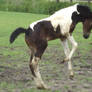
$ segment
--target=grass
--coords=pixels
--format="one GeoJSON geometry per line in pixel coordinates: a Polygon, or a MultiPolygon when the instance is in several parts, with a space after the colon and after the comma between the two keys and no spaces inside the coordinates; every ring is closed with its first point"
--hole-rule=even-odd
{"type": "MultiPolygon", "coordinates": [[[[8,12],[7,12],[0,11],[0,67],[2,66],[6,68],[0,68],[0,71],[1,73],[7,70],[7,67],[12,70],[13,69],[17,70],[19,69],[21,71],[15,71],[17,75],[18,74],[24,74],[22,68],[24,69],[27,65],[28,67],[28,61],[29,55],[30,53],[28,48],[25,43],[24,39],[24,35],[19,36],[16,40],[11,46],[9,42],[9,37],[12,32],[18,27],[23,27],[27,28],[32,22],[43,18],[48,17],[48,15],[35,14],[27,13],[8,12]]],[[[59,61],[54,57],[58,57],[61,54],[64,58],[64,55],[61,51],[63,50],[60,40],[54,40],[49,42],[48,50],[44,54],[43,62],[41,64],[47,69],[50,65],[48,73],[50,74],[50,71],[55,70],[53,73],[54,74],[44,78],[45,80],[55,78],[55,71],[56,71],[59,78],[57,79],[61,79],[62,76],[65,76],[62,74],[58,72],[61,72],[58,67],[64,67],[64,65],[56,64],[59,62],[53,62],[53,66],[52,63],[52,61],[59,61]],[[58,52],[53,54],[52,54],[53,50],[56,51],[58,52]],[[45,57],[47,58],[45,62],[45,57]],[[52,57],[53,55],[53,59],[52,57]],[[53,49],[54,48],[56,49],[53,49]]],[[[85,40],[82,36],[82,25],[79,23],[76,28],[73,34],[75,39],[78,43],[78,49],[74,56],[78,56],[78,51],[81,55],[80,59],[78,59],[78,61],[80,60],[81,61],[81,65],[85,66],[89,64],[86,62],[85,62],[89,57],[90,51],[92,51],[92,45],[89,43],[92,43],[92,34],[91,37],[89,39],[85,40]]],[[[18,92],[51,92],[51,91],[43,90],[38,90],[34,88],[31,88],[27,86],[25,88],[25,83],[22,81],[26,79],[21,80],[21,83],[19,80],[16,84],[16,82],[7,82],[6,79],[5,80],[0,82],[0,92],[16,92],[13,90],[18,90],[18,92]]],[[[85,78],[85,80],[92,82],[92,78],[90,77],[85,78]]],[[[64,85],[64,89],[67,90],[69,89],[69,87],[68,85],[64,85]]],[[[75,69],[76,71],[80,69],[80,67],[78,67],[75,69]]],[[[57,91],[53,91],[54,92],[62,92],[59,90],[55,90],[57,91]]],[[[52,81],[47,84],[53,84],[53,81],[52,81]]],[[[31,83],[30,80],[29,80],[27,85],[31,83]]],[[[42,72],[44,69],[42,66],[41,68],[42,72]]],[[[80,65],[76,62],[75,63],[76,65],[80,65]]],[[[12,76],[16,76],[16,77],[18,76],[13,74],[12,76]]],[[[29,79],[29,75],[25,75],[28,77],[29,79]]],[[[81,79],[80,76],[77,78],[81,79]]],[[[46,75],[45,72],[44,74],[46,75]]],[[[62,79],[63,80],[63,77],[62,79]]]]}
{"type": "Polygon", "coordinates": [[[16,58],[17,57],[22,53],[24,53],[22,54],[26,56],[26,52],[25,55],[23,50],[22,50],[19,52],[18,52],[20,48],[22,48],[24,44],[26,47],[24,40],[24,35],[20,36],[19,39],[16,40],[14,44],[10,45],[9,41],[9,37],[12,32],[17,28],[19,27],[23,27],[27,28],[29,25],[30,24],[34,21],[38,20],[42,18],[47,17],[46,15],[39,15],[39,13],[36,17],[36,14],[25,13],[21,13],[11,12],[13,13],[5,12],[0,12],[0,18],[1,22],[0,27],[0,46],[2,49],[0,50],[0,54],[3,54],[5,56],[12,55],[16,58]],[[10,50],[13,48],[17,51],[13,51],[13,49],[10,54],[10,50]],[[16,43],[17,41],[17,45],[16,43]],[[9,47],[11,48],[8,48],[9,47]],[[14,48],[15,47],[17,48],[14,48]]]}

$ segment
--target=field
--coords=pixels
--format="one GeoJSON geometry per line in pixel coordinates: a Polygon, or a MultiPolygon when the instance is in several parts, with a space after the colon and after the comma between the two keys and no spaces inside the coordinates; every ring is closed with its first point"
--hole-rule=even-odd
{"type": "MultiPolygon", "coordinates": [[[[72,59],[73,67],[75,74],[75,76],[73,80],[70,80],[69,77],[69,73],[67,67],[67,63],[63,64],[61,64],[61,62],[65,57],[61,44],[60,40],[56,40],[52,41],[49,42],[49,45],[44,54],[40,63],[40,68],[41,74],[43,79],[47,85],[51,86],[51,90],[37,90],[35,87],[34,81],[33,81],[31,73],[29,67],[30,50],[29,49],[26,45],[24,39],[24,34],[18,37],[15,42],[11,45],[9,42],[9,37],[12,31],[18,27],[25,27],[25,28],[29,26],[29,24],[36,20],[47,17],[49,15],[34,14],[26,13],[6,12],[0,12],[0,92],[92,92],[92,34],[89,39],[84,39],[82,35],[82,25],[80,24],[78,24],[73,34],[75,39],[78,43],[78,48],[74,55],[72,59]]],[[[70,47],[71,49],[71,44],[70,47]]]]}

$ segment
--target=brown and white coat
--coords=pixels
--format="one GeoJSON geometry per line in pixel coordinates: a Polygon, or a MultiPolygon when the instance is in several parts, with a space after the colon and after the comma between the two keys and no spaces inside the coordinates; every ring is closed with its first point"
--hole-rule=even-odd
{"type": "Polygon", "coordinates": [[[91,13],[90,9],[86,6],[78,5],[80,4],[75,4],[75,5],[62,9],[54,13],[54,14],[47,18],[40,20],[37,21],[32,23],[28,28],[28,29],[21,28],[17,28],[11,35],[10,40],[11,43],[16,39],[19,34],[24,33],[25,33],[25,40],[31,51],[30,63],[29,65],[35,81],[37,87],[40,88],[44,88],[44,89],[48,88],[44,83],[42,80],[41,76],[39,72],[39,68],[38,64],[40,59],[48,45],[48,41],[56,39],[60,39],[62,43],[66,57],[63,62],[66,61],[68,61],[68,68],[70,72],[70,77],[73,77],[74,74],[73,73],[71,61],[72,56],[74,53],[78,45],[76,41],[74,39],[72,35],[72,31],[73,32],[75,27],[78,22],[84,22],[85,20],[86,19],[90,17],[92,13],[91,13]],[[68,41],[72,44],[72,49],[71,52],[68,46],[68,44],[67,40],[68,41]]]}

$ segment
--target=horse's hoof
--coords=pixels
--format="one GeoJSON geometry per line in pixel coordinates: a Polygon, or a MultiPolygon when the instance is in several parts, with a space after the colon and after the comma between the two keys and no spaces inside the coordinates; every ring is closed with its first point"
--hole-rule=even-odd
{"type": "Polygon", "coordinates": [[[74,76],[73,74],[68,77],[72,80],[73,80],[74,76]]]}
{"type": "Polygon", "coordinates": [[[43,89],[48,90],[51,88],[45,85],[40,85],[36,87],[39,89],[43,89]]]}
{"type": "Polygon", "coordinates": [[[71,60],[69,58],[65,58],[64,60],[65,62],[71,60]]]}
{"type": "Polygon", "coordinates": [[[64,60],[60,62],[63,63],[61,64],[65,63],[65,60],[64,60]]]}
{"type": "Polygon", "coordinates": [[[70,59],[66,58],[60,63],[65,63],[66,61],[70,61],[68,60],[70,59]]]}

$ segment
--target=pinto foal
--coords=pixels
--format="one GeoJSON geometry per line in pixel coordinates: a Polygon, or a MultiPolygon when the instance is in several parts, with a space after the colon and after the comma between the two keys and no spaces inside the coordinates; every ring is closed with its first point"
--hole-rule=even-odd
{"type": "Polygon", "coordinates": [[[84,22],[85,19],[89,18],[91,13],[90,9],[86,6],[82,6],[78,4],[75,4],[75,5],[62,9],[56,12],[52,15],[49,17],[35,22],[29,25],[28,29],[21,28],[21,27],[16,29],[11,35],[10,39],[10,43],[13,43],[15,39],[16,39],[19,34],[24,33],[25,33],[25,40],[31,51],[30,64],[30,69],[34,78],[34,80],[36,84],[37,88],[48,89],[48,88],[43,81],[40,74],[39,69],[38,63],[42,56],[44,52],[48,45],[48,41],[56,39],[60,39],[64,48],[64,50],[66,57],[63,62],[68,61],[68,68],[70,72],[70,77],[73,77],[74,74],[73,73],[71,62],[71,60],[72,56],[75,51],[77,47],[78,46],[76,41],[74,39],[72,35],[72,33],[75,27],[78,22],[84,22]],[[72,50],[70,51],[69,49],[67,39],[72,45],[72,50]]]}

